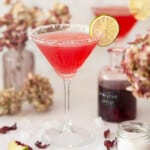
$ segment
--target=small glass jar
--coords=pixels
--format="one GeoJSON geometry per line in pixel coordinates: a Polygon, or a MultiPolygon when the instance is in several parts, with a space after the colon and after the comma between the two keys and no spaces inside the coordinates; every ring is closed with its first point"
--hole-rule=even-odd
{"type": "Polygon", "coordinates": [[[119,124],[117,139],[117,150],[150,150],[150,127],[147,125],[141,122],[139,122],[135,120],[136,121],[126,121],[119,124]]]}
{"type": "Polygon", "coordinates": [[[100,72],[99,76],[98,77],[98,115],[104,120],[112,122],[119,122],[128,120],[132,120],[136,118],[136,99],[132,94],[131,92],[126,90],[130,83],[129,83],[126,75],[123,71],[121,64],[124,52],[124,48],[119,48],[115,47],[117,48],[111,48],[108,50],[110,57],[110,62],[109,66],[105,66],[100,72]]]}

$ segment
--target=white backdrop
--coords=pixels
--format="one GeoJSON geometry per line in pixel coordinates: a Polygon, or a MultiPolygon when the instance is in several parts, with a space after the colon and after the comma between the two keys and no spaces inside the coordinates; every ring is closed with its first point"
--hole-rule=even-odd
{"type": "MultiPolygon", "coordinates": [[[[74,118],[84,122],[86,125],[90,125],[87,122],[97,117],[97,80],[98,74],[100,70],[104,65],[108,64],[109,58],[107,55],[105,46],[104,48],[96,47],[88,59],[85,63],[80,69],[75,78],[73,79],[71,87],[71,113],[75,116],[74,118]],[[81,118],[85,118],[82,121],[81,118]]],[[[63,89],[62,80],[56,74],[52,68],[44,58],[39,51],[32,41],[29,41],[28,48],[34,53],[35,57],[35,69],[36,73],[39,73],[49,78],[54,89],[54,104],[52,110],[47,113],[36,113],[31,110],[31,112],[26,111],[19,115],[15,116],[0,117],[0,125],[18,121],[24,126],[24,121],[27,125],[26,129],[32,129],[31,127],[35,128],[36,121],[43,122],[46,120],[54,119],[58,116],[62,115],[63,109],[63,89]],[[33,125],[30,127],[30,123],[33,123],[33,125]]],[[[69,6],[70,10],[72,16],[71,23],[78,23],[89,24],[92,18],[94,17],[91,11],[91,6],[98,6],[106,4],[118,4],[119,6],[120,2],[126,4],[127,0],[58,0],[65,3],[69,6]]],[[[138,22],[134,28],[124,42],[126,47],[127,41],[134,39],[136,34],[140,33],[144,34],[150,27],[150,18],[149,20],[143,21],[138,22]]],[[[139,105],[138,106],[138,119],[143,120],[149,121],[149,115],[150,101],[138,101],[139,105]]],[[[56,0],[25,0],[23,1],[29,5],[36,5],[46,9],[46,8],[50,9],[56,0]]],[[[4,138],[4,136],[0,136],[0,145],[2,150],[7,150],[7,143],[11,138],[11,133],[10,136],[4,138]]],[[[0,88],[2,88],[3,79],[2,74],[2,56],[3,52],[0,52],[0,88]]],[[[2,4],[3,0],[0,0],[0,15],[8,8],[2,4]]],[[[31,142],[28,134],[27,137],[22,139],[26,139],[28,144],[33,141],[31,139],[31,142]]],[[[20,130],[17,136],[20,136],[20,130]]],[[[100,147],[97,149],[101,149],[100,147]]],[[[110,126],[110,124],[107,125],[110,126]]]]}

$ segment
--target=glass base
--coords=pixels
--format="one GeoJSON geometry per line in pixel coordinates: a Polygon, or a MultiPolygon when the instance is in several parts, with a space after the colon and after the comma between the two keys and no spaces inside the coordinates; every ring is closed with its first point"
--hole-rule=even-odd
{"type": "Polygon", "coordinates": [[[50,145],[55,147],[62,148],[73,148],[85,146],[91,143],[94,139],[94,135],[88,130],[84,128],[75,127],[71,125],[65,124],[62,128],[51,128],[46,130],[43,136],[43,140],[47,143],[50,143],[50,145]]]}

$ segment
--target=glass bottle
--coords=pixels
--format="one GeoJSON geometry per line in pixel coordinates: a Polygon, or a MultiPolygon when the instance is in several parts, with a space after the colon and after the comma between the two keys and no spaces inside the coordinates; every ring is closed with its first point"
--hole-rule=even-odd
{"type": "Polygon", "coordinates": [[[121,64],[123,56],[124,49],[122,48],[111,48],[108,50],[110,57],[110,65],[105,67],[101,71],[98,78],[98,115],[102,117],[102,119],[107,121],[114,122],[119,122],[127,120],[131,120],[136,118],[136,99],[132,94],[131,92],[126,90],[126,88],[130,85],[127,79],[127,77],[124,73],[122,69],[121,64]]]}
{"type": "Polygon", "coordinates": [[[117,150],[150,150],[150,127],[146,124],[145,123],[134,120],[135,121],[125,121],[119,124],[117,135],[117,150]]]}
{"type": "Polygon", "coordinates": [[[22,49],[20,48],[19,50],[11,49],[5,52],[3,56],[3,72],[4,84],[4,88],[10,88],[12,87],[16,89],[17,90],[21,89],[23,85],[24,81],[27,76],[28,73],[30,72],[34,72],[34,56],[32,52],[27,50],[23,48],[22,49]]]}

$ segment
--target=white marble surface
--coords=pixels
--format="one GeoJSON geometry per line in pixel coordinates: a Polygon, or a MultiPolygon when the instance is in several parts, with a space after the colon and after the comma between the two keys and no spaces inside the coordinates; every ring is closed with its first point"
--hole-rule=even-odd
{"type": "MultiPolygon", "coordinates": [[[[104,65],[108,63],[109,58],[106,52],[106,48],[96,47],[93,52],[74,78],[71,85],[71,115],[75,121],[87,127],[92,129],[96,129],[97,135],[97,144],[93,144],[92,147],[87,147],[82,149],[88,149],[99,150],[97,149],[105,150],[103,143],[103,136],[102,134],[105,129],[109,128],[115,131],[117,124],[113,123],[103,122],[102,121],[100,125],[96,125],[95,120],[97,117],[97,80],[98,74],[100,70],[104,65]]],[[[63,106],[63,84],[61,79],[56,74],[48,63],[40,53],[35,45],[30,40],[27,47],[32,50],[35,56],[35,72],[45,76],[49,78],[52,85],[54,89],[54,94],[53,101],[54,99],[54,104],[51,109],[47,112],[43,113],[38,113],[32,110],[34,109],[28,107],[24,107],[22,111],[19,115],[15,116],[8,116],[0,117],[0,126],[5,125],[11,125],[16,122],[19,127],[17,131],[13,131],[5,135],[0,135],[0,150],[7,150],[8,143],[12,140],[19,140],[33,146],[35,141],[38,140],[39,136],[42,131],[42,127],[47,128],[51,122],[62,116],[64,111],[63,106]]],[[[79,1],[71,0],[61,0],[62,2],[66,2],[70,7],[72,14],[72,18],[71,23],[81,23],[88,24],[93,17],[91,10],[90,11],[91,6],[100,5],[101,1],[97,0],[89,1],[91,0],[77,0],[79,1]]],[[[142,121],[149,122],[150,101],[144,100],[139,102],[138,100],[137,119],[142,121]]],[[[135,34],[140,33],[145,33],[148,28],[150,28],[150,18],[149,20],[138,23],[124,42],[123,46],[127,46],[126,43],[135,37],[135,34]]],[[[55,1],[46,0],[42,1],[38,0],[24,0],[29,4],[33,5],[34,3],[41,6],[46,8],[50,6],[55,1]]],[[[4,87],[3,86],[2,65],[2,52],[0,55],[0,88],[4,87]]],[[[36,148],[33,149],[36,150],[36,148]]]]}
{"type": "MultiPolygon", "coordinates": [[[[105,150],[103,143],[103,131],[109,127],[114,133],[116,130],[117,124],[113,123],[104,122],[100,122],[100,125],[98,127],[95,121],[96,121],[97,117],[97,79],[98,73],[100,69],[108,60],[107,53],[106,55],[105,49],[100,49],[98,46],[93,52],[87,61],[80,70],[77,75],[72,81],[71,92],[71,115],[75,122],[77,122],[81,125],[87,127],[91,130],[95,130],[97,134],[97,138],[93,144],[86,147],[81,148],[87,150],[91,149],[96,150],[100,149],[105,150]]],[[[0,135],[0,145],[2,150],[7,150],[7,146],[10,141],[15,140],[19,140],[33,146],[34,150],[39,150],[34,147],[34,142],[40,139],[41,132],[58,119],[62,120],[63,116],[63,87],[61,79],[57,76],[53,70],[49,65],[45,59],[40,55],[38,51],[37,52],[35,47],[36,65],[36,72],[48,77],[49,78],[54,89],[54,99],[53,97],[54,104],[51,109],[47,112],[43,113],[39,113],[35,112],[32,108],[28,107],[24,107],[22,111],[19,115],[15,116],[6,116],[0,117],[0,126],[7,125],[11,125],[16,122],[18,126],[18,129],[9,133],[5,135],[0,135]]],[[[142,121],[149,122],[150,101],[144,100],[142,101],[138,101],[137,115],[137,119],[142,121]]],[[[51,146],[49,149],[51,150],[51,146]]]]}

